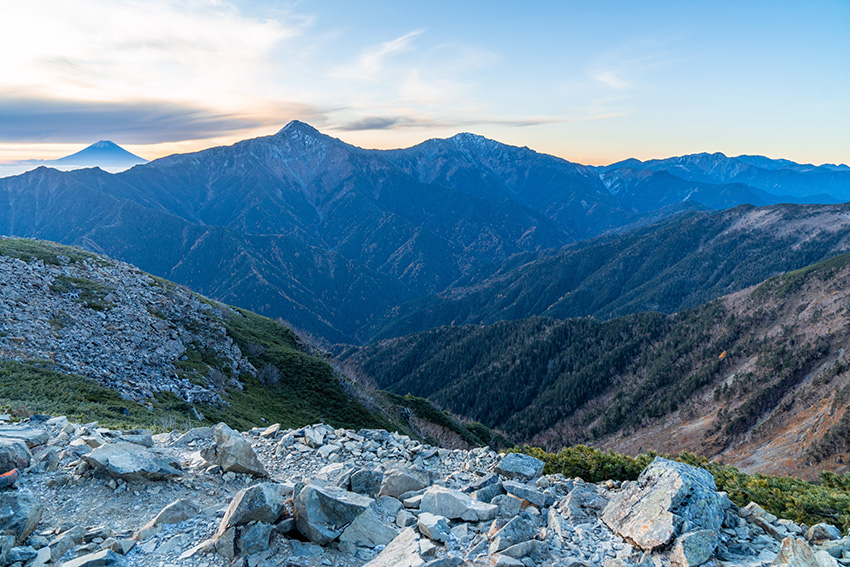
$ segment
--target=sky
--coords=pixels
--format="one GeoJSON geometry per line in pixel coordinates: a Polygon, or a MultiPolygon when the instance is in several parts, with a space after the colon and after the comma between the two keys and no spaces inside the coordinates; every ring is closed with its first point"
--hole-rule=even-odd
{"type": "Polygon", "coordinates": [[[273,134],[294,118],[350,143],[367,148],[407,147],[431,138],[469,132],[587,164],[606,164],[632,157],[648,159],[706,151],[730,155],[759,154],[806,163],[850,163],[850,0],[766,1],[572,1],[431,0],[427,2],[325,0],[294,2],[263,0],[0,0],[0,161],[59,158],[106,138],[147,159],[273,134]]]}

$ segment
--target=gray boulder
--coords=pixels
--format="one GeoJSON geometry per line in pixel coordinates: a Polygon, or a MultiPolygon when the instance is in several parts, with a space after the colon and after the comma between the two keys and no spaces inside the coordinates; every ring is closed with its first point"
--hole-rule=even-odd
{"type": "Polygon", "coordinates": [[[512,519],[494,534],[490,542],[489,553],[492,555],[533,538],[535,534],[535,525],[529,519],[518,516],[512,519]]]}
{"type": "Polygon", "coordinates": [[[238,433],[223,423],[219,423],[213,428],[214,442],[212,446],[201,451],[202,458],[211,463],[219,465],[226,472],[232,472],[252,475],[266,478],[267,473],[257,457],[251,445],[238,433]]]}
{"type": "Polygon", "coordinates": [[[241,532],[238,544],[241,555],[246,556],[262,552],[268,549],[270,541],[271,534],[274,528],[272,525],[261,522],[257,522],[250,525],[241,532]]]}
{"type": "Polygon", "coordinates": [[[377,496],[382,484],[383,474],[381,471],[365,469],[355,471],[350,477],[349,480],[350,491],[365,495],[373,498],[377,496]]]}
{"type": "Polygon", "coordinates": [[[451,538],[451,530],[445,517],[439,516],[426,512],[421,512],[418,518],[418,528],[420,533],[432,540],[446,543],[451,538]]]}
{"type": "Polygon", "coordinates": [[[505,477],[518,479],[526,481],[531,480],[542,475],[545,465],[543,461],[531,456],[519,453],[511,453],[503,457],[493,471],[505,477]]]}
{"type": "Polygon", "coordinates": [[[306,485],[294,498],[296,525],[300,533],[313,542],[324,545],[338,538],[346,527],[375,501],[362,495],[335,488],[306,485]]]}
{"type": "Polygon", "coordinates": [[[379,495],[397,498],[403,494],[424,489],[430,485],[430,479],[426,473],[408,468],[398,468],[388,471],[384,474],[379,495]]]}
{"type": "Polygon", "coordinates": [[[687,527],[687,531],[706,529],[716,532],[720,529],[723,518],[723,500],[717,492],[713,477],[707,470],[657,457],[642,473],[639,478],[613,497],[603,511],[602,519],[611,530],[645,550],[653,550],[668,544],[687,527]]]}
{"type": "Polygon", "coordinates": [[[602,514],[608,503],[608,499],[600,495],[594,485],[579,484],[573,488],[566,497],[557,504],[556,508],[572,526],[595,522],[602,514]]]}
{"type": "Polygon", "coordinates": [[[539,508],[548,507],[555,503],[555,498],[539,491],[534,485],[513,481],[507,481],[502,484],[505,492],[530,503],[539,508]]]}
{"type": "Polygon", "coordinates": [[[186,446],[192,443],[212,441],[214,437],[213,427],[197,427],[189,430],[173,442],[171,446],[186,446]]]}
{"type": "Polygon", "coordinates": [[[106,549],[79,557],[75,559],[62,563],[62,567],[98,567],[121,566],[125,564],[125,559],[110,549],[106,549]]]}
{"type": "Polygon", "coordinates": [[[699,530],[681,535],[675,540],[670,553],[670,559],[675,567],[696,567],[709,561],[718,545],[720,541],[718,533],[711,530],[699,530]]]}
{"type": "Polygon", "coordinates": [[[21,546],[17,547],[13,547],[9,552],[7,556],[7,560],[10,564],[19,563],[19,564],[28,562],[36,558],[38,553],[32,546],[21,546]]]}
{"type": "Polygon", "coordinates": [[[362,567],[420,567],[425,565],[425,561],[419,554],[419,547],[420,535],[412,528],[406,528],[391,542],[387,546],[380,554],[362,567]]]}
{"type": "Polygon", "coordinates": [[[82,457],[96,472],[127,481],[152,480],[164,480],[181,475],[179,464],[170,459],[167,460],[141,445],[125,442],[106,443],[82,457]]]}
{"type": "Polygon", "coordinates": [[[831,524],[823,523],[819,523],[810,527],[805,534],[805,539],[810,542],[821,542],[841,539],[841,533],[839,529],[831,524]]]}
{"type": "Polygon", "coordinates": [[[52,561],[56,562],[69,551],[82,542],[86,534],[86,529],[80,526],[76,526],[61,533],[49,543],[49,547],[52,561]]]}
{"type": "Polygon", "coordinates": [[[228,527],[242,525],[254,521],[273,524],[279,519],[284,512],[287,491],[282,485],[271,483],[261,483],[239,491],[233,498],[222,519],[218,529],[218,535],[222,534],[228,527]]]}
{"type": "Polygon", "coordinates": [[[34,530],[41,518],[43,509],[32,495],[12,490],[0,491],[0,534],[7,534],[13,536],[18,544],[22,543],[34,530]]]}
{"type": "Polygon", "coordinates": [[[5,534],[0,536],[0,565],[8,565],[7,560],[8,554],[15,544],[15,538],[11,535],[5,534]]]}
{"type": "Polygon", "coordinates": [[[370,508],[367,509],[360,513],[342,533],[339,538],[340,543],[347,543],[357,547],[374,548],[378,546],[384,546],[390,543],[398,534],[398,530],[382,522],[370,508]]]}
{"type": "Polygon", "coordinates": [[[5,438],[0,437],[0,475],[14,469],[22,471],[29,467],[32,459],[32,456],[28,447],[22,439],[5,438]]]}
{"type": "Polygon", "coordinates": [[[160,511],[157,516],[140,529],[138,533],[142,536],[140,539],[159,531],[163,525],[177,524],[191,518],[195,517],[200,511],[200,507],[192,501],[188,499],[181,499],[171,503],[160,511]]]}
{"type": "Polygon", "coordinates": [[[39,427],[24,426],[18,425],[0,425],[0,438],[18,439],[24,441],[29,448],[45,444],[49,438],[47,430],[39,427]]]}
{"type": "Polygon", "coordinates": [[[819,560],[810,546],[803,539],[791,537],[786,537],[783,541],[779,552],[771,565],[773,567],[830,567],[819,560]]]}
{"type": "Polygon", "coordinates": [[[430,486],[423,495],[419,507],[420,511],[429,513],[449,519],[461,519],[467,521],[486,521],[494,519],[498,513],[498,506],[474,500],[468,495],[456,490],[452,490],[441,486],[430,486]]]}

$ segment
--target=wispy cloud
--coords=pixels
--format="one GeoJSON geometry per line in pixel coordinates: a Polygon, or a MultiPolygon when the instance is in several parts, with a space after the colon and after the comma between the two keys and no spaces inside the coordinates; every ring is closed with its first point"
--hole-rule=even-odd
{"type": "Polygon", "coordinates": [[[632,83],[626,80],[615,71],[608,70],[606,71],[599,71],[593,74],[592,78],[616,90],[624,90],[632,87],[632,83]]]}
{"type": "MultiPolygon", "coordinates": [[[[112,103],[4,96],[0,93],[0,142],[86,142],[99,139],[110,138],[129,144],[145,144],[207,138],[275,123],[273,116],[257,117],[229,114],[167,101],[145,101],[112,103]]],[[[296,104],[286,109],[279,105],[278,109],[283,116],[293,117],[302,116],[321,118],[325,114],[319,109],[296,104]]]]}
{"type": "Polygon", "coordinates": [[[340,67],[335,70],[336,75],[350,79],[371,81],[378,80],[386,70],[388,63],[394,55],[411,51],[414,38],[422,34],[424,30],[414,30],[394,39],[366,48],[359,56],[353,64],[340,67]]]}
{"type": "Polygon", "coordinates": [[[436,118],[428,116],[405,115],[383,116],[369,116],[354,121],[337,124],[330,121],[329,125],[333,130],[344,131],[415,129],[434,129],[461,128],[483,126],[529,127],[550,124],[560,124],[596,120],[604,120],[621,116],[621,113],[598,112],[584,115],[577,115],[570,117],[534,116],[507,119],[490,116],[455,118],[436,118]]]}
{"type": "Polygon", "coordinates": [[[245,15],[229,2],[218,0],[114,0],[106,4],[98,0],[41,0],[37,2],[13,2],[4,7],[0,30],[0,70],[5,88],[18,88],[52,97],[91,101],[121,101],[144,98],[190,101],[205,100],[207,105],[222,108],[244,101],[246,93],[262,91],[269,83],[270,70],[278,66],[273,57],[274,50],[281,42],[298,35],[306,24],[304,20],[269,19],[245,15]]]}

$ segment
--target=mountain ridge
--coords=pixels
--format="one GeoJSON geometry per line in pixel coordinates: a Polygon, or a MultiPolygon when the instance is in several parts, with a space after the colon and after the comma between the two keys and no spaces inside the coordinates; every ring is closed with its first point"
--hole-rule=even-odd
{"type": "MultiPolygon", "coordinates": [[[[292,122],[275,134],[189,154],[168,156],[114,175],[92,170],[58,173],[41,168],[21,176],[0,179],[0,233],[76,244],[130,261],[155,274],[178,281],[211,296],[287,320],[301,330],[330,343],[360,341],[378,316],[406,302],[442,292],[460,279],[523,254],[539,254],[594,237],[634,229],[701,206],[687,180],[677,181],[674,189],[644,185],[626,200],[624,192],[612,193],[593,168],[470,134],[431,140],[404,150],[371,150],[354,147],[300,122],[292,122]],[[237,267],[232,274],[226,273],[228,263],[237,267]]],[[[714,207],[725,207],[749,200],[765,205],[777,200],[765,191],[735,185],[698,184],[700,198],[714,207]]]]}

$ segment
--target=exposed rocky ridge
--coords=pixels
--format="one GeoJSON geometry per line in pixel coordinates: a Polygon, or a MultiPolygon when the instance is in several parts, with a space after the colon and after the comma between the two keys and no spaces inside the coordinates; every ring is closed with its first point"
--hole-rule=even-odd
{"type": "Polygon", "coordinates": [[[0,435],[16,435],[32,445],[16,487],[0,490],[0,497],[13,513],[0,518],[0,564],[25,567],[102,565],[279,566],[459,567],[463,566],[678,567],[689,566],[760,567],[790,565],[833,567],[850,564],[850,539],[826,523],[810,527],[775,518],[755,504],[740,509],[716,489],[708,472],[659,458],[634,482],[587,483],[557,475],[540,475],[541,463],[528,455],[499,455],[484,448],[467,451],[438,449],[383,430],[344,430],[318,425],[287,431],[275,426],[243,433],[203,428],[181,433],[119,432],[45,416],[0,429],[0,435]],[[228,471],[218,458],[221,443],[242,445],[239,461],[258,459],[268,479],[228,471]],[[165,476],[125,479],[128,472],[150,469],[159,460],[173,469],[165,476]],[[135,460],[114,462],[97,458],[97,452],[123,445],[135,460]]]}
{"type": "Polygon", "coordinates": [[[350,351],[348,361],[381,387],[426,397],[455,413],[507,431],[517,440],[554,449],[584,442],[632,455],[649,449],[672,455],[685,450],[718,459],[748,471],[815,477],[821,469],[847,471],[850,449],[850,421],[846,401],[850,392],[850,367],[846,359],[850,341],[847,305],[850,300],[850,256],[845,254],[672,316],[649,312],[603,322],[588,318],[561,320],[535,318],[484,326],[444,327],[350,351]]]}
{"type": "Polygon", "coordinates": [[[155,392],[168,391],[189,402],[218,403],[222,401],[219,392],[179,377],[175,363],[186,358],[187,349],[204,349],[218,360],[222,371],[229,371],[227,380],[236,385],[240,374],[257,372],[227,334],[223,319],[236,313],[226,306],[202,300],[190,291],[154,278],[131,265],[94,256],[73,259],[60,254],[55,265],[36,258],[27,260],[0,254],[0,359],[22,361],[50,361],[71,372],[92,378],[136,401],[152,397],[155,392]]]}
{"type": "MultiPolygon", "coordinates": [[[[34,413],[59,412],[85,419],[98,419],[113,426],[138,427],[211,424],[221,421],[243,428],[278,421],[291,427],[320,420],[346,427],[380,427],[415,432],[400,421],[402,409],[366,390],[335,370],[322,353],[280,323],[200,297],[184,288],[149,275],[132,266],[74,248],[44,241],[2,238],[0,248],[0,407],[20,417],[34,413]]],[[[463,433],[463,426],[450,420],[463,433]]]]}

